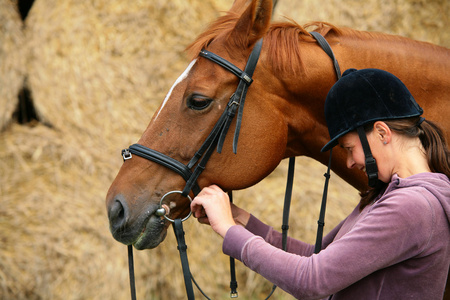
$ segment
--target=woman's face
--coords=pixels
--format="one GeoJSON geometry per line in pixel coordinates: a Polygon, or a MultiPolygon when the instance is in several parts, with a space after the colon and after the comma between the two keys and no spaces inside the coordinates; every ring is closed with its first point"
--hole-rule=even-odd
{"type": "MultiPolygon", "coordinates": [[[[364,153],[359,136],[356,132],[350,132],[339,139],[339,144],[342,148],[346,150],[347,154],[346,164],[348,168],[356,168],[365,172],[366,172],[365,165],[365,157],[364,153]]],[[[384,148],[385,146],[382,141],[377,135],[375,131],[373,131],[366,135],[367,137],[373,157],[377,160],[378,174],[378,179],[384,182],[389,182],[392,175],[390,171],[389,173],[390,168],[387,164],[388,160],[386,149],[384,148]]]]}
{"type": "Polygon", "coordinates": [[[340,147],[346,150],[347,154],[346,164],[349,169],[356,168],[365,172],[365,158],[361,142],[357,133],[355,132],[351,132],[338,139],[340,147]]]}

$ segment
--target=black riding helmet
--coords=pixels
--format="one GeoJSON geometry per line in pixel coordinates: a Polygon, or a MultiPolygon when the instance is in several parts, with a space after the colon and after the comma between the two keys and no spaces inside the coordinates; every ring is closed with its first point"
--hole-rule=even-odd
{"type": "Polygon", "coordinates": [[[338,139],[344,135],[352,131],[357,130],[363,147],[366,159],[366,169],[369,179],[369,186],[375,187],[378,182],[378,172],[375,160],[371,153],[363,126],[368,123],[383,120],[401,119],[411,117],[419,116],[423,113],[423,109],[418,105],[407,88],[397,77],[390,73],[379,69],[348,69],[343,74],[342,78],[337,81],[330,90],[327,96],[325,104],[325,116],[331,140],[322,148],[322,152],[329,150],[338,144],[338,139]]]}

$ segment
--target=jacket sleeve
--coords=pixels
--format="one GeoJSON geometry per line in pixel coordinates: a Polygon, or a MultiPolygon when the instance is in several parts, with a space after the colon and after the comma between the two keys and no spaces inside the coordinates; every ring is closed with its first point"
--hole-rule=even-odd
{"type": "MultiPolygon", "coordinates": [[[[251,216],[248,223],[246,229],[255,235],[262,237],[266,242],[272,245],[277,248],[282,249],[282,234],[274,229],[274,228],[265,224],[251,214],[251,216]]],[[[288,237],[287,242],[287,252],[293,253],[304,256],[311,256],[314,250],[314,246],[304,242],[288,237]]]]}
{"type": "MultiPolygon", "coordinates": [[[[249,231],[255,235],[262,237],[266,242],[282,250],[282,234],[274,229],[274,228],[265,224],[255,217],[256,216],[251,215],[248,223],[245,228],[249,231]]],[[[309,256],[313,254],[315,246],[310,244],[299,240],[294,239],[288,236],[287,241],[287,247],[286,252],[292,253],[304,256],[309,256]]],[[[326,248],[333,240],[345,220],[337,226],[332,230],[323,238],[322,249],[326,248]]]]}

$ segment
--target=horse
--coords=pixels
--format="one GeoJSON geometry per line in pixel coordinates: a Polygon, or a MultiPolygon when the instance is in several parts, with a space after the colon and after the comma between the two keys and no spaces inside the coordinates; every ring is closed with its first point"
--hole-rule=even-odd
{"type": "MultiPolygon", "coordinates": [[[[299,156],[308,156],[324,164],[328,162],[329,154],[320,151],[329,139],[324,113],[324,102],[328,91],[337,80],[332,61],[307,29],[312,28],[326,38],[342,70],[350,68],[378,68],[392,73],[402,80],[425,112],[424,117],[437,123],[444,129],[447,139],[450,139],[450,106],[445,103],[450,91],[450,49],[398,36],[338,27],[328,23],[316,22],[301,26],[292,20],[271,24],[272,0],[236,0],[229,11],[212,23],[186,50],[193,57],[185,71],[175,82],[137,143],[186,165],[207,138],[229,102],[240,79],[228,69],[200,54],[203,49],[220,57],[242,70],[246,65],[249,56],[258,41],[263,40],[260,55],[247,95],[243,112],[237,149],[231,134],[225,136],[220,151],[211,152],[208,162],[196,181],[199,188],[216,184],[226,191],[242,189],[254,185],[270,174],[284,158],[299,156]]],[[[156,247],[163,241],[170,223],[157,212],[161,207],[161,199],[168,191],[182,191],[187,179],[165,166],[135,155],[123,163],[106,196],[106,206],[110,222],[110,229],[115,239],[127,245],[133,244],[137,249],[148,249],[156,247]]],[[[367,190],[367,178],[362,170],[347,169],[344,150],[337,148],[333,151],[331,169],[358,190],[367,190]]],[[[191,190],[172,197],[163,207],[172,218],[185,218],[190,212],[188,197],[195,195],[191,190]]],[[[236,126],[236,118],[229,128],[236,126]]]]}

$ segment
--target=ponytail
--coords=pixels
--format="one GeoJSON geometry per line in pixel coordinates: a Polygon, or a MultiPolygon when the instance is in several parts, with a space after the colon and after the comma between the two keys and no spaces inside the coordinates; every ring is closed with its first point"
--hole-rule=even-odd
{"type": "Polygon", "coordinates": [[[439,173],[444,173],[450,180],[450,151],[447,145],[446,138],[442,129],[432,122],[425,120],[422,124],[418,126],[422,131],[419,137],[424,148],[426,153],[429,167],[432,172],[439,173]]]}
{"type": "MultiPolygon", "coordinates": [[[[433,122],[420,117],[413,117],[404,119],[384,121],[393,131],[411,138],[419,138],[423,146],[429,167],[432,172],[445,174],[450,180],[450,152],[444,132],[438,125],[433,122]]],[[[388,184],[384,184],[376,188],[371,188],[366,191],[360,193],[361,198],[360,209],[361,210],[367,205],[374,201],[379,194],[384,191],[388,184]]],[[[370,131],[373,126],[373,122],[365,126],[366,131],[370,131]]]]}

